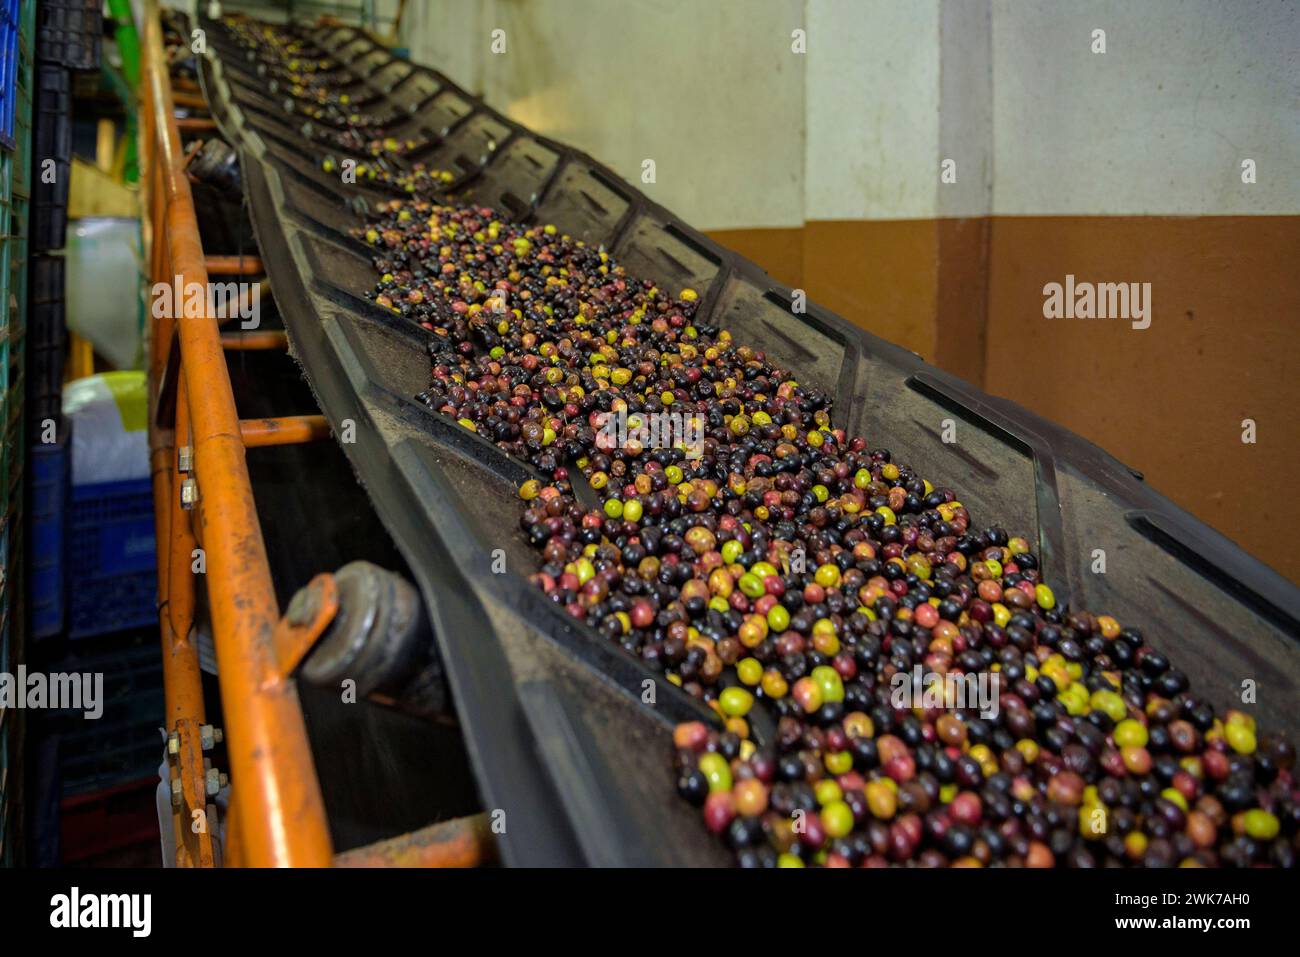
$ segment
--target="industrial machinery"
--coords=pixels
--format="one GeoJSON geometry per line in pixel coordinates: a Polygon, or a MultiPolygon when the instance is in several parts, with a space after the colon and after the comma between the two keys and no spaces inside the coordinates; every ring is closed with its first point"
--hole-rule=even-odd
{"type": "Polygon", "coordinates": [[[970,512],[1028,533],[1059,604],[1097,609],[1149,628],[1211,702],[1226,705],[1245,676],[1274,690],[1256,709],[1261,723],[1295,736],[1300,590],[1143,484],[1142,476],[1082,439],[1008,402],[986,394],[808,302],[689,226],[589,157],[509,121],[434,70],[399,59],[356,28],[295,26],[296,38],[335,97],[332,111],[220,20],[200,20],[207,47],[196,57],[198,86],[173,84],[164,27],[153,9],[146,29],[144,137],[153,280],[205,284],[216,275],[262,279],[284,327],[235,331],[236,322],[161,319],[153,330],[151,431],[177,862],[184,864],[327,865],[333,863],[569,865],[718,865],[729,857],[673,792],[669,740],[674,724],[718,716],[638,658],[570,616],[527,581],[538,561],[518,528],[518,488],[537,471],[414,398],[429,386],[428,331],[395,318],[365,295],[375,284],[369,249],[352,234],[366,211],[401,193],[401,174],[420,168],[445,172],[446,195],[495,209],[508,220],[554,224],[666,288],[698,291],[701,316],[766,352],[830,396],[847,433],[879,437],[919,469],[960,489],[970,512]],[[429,729],[455,727],[477,811],[363,846],[340,848],[327,746],[314,748],[303,703],[312,687],[378,702],[429,729]],[[394,545],[388,566],[299,549],[294,559],[307,586],[289,598],[274,578],[265,540],[291,534],[262,503],[245,450],[337,443],[373,512],[374,532],[394,545]],[[241,418],[232,384],[243,358],[288,349],[320,410],[288,417],[269,407],[241,418]],[[204,255],[217,226],[199,219],[191,177],[218,198],[204,204],[211,215],[241,189],[257,253],[204,255]],[[349,111],[404,148],[400,159],[376,158],[349,136],[349,111]],[[211,632],[215,647],[222,717],[205,700],[197,636],[211,632]],[[961,445],[941,443],[935,430],[948,417],[965,429],[961,445]],[[1106,549],[1107,575],[1089,570],[1094,548],[1106,549]],[[196,549],[207,557],[203,575],[192,573],[196,549]],[[196,114],[176,120],[181,95],[196,114]],[[229,774],[229,811],[217,810],[229,774]]]}

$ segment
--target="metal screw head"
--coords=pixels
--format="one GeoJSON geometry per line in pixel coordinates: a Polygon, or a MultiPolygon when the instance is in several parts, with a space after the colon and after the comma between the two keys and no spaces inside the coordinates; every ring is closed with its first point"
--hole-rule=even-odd
{"type": "Polygon", "coordinates": [[[198,482],[193,478],[187,478],[182,482],[180,491],[182,509],[191,510],[197,505],[199,497],[198,482]]]}
{"type": "Polygon", "coordinates": [[[185,473],[192,471],[193,467],[193,447],[186,445],[177,449],[178,459],[178,471],[185,473]]]}
{"type": "Polygon", "coordinates": [[[221,787],[221,775],[216,768],[211,768],[206,772],[205,779],[205,788],[207,796],[215,796],[219,791],[221,787]]]}

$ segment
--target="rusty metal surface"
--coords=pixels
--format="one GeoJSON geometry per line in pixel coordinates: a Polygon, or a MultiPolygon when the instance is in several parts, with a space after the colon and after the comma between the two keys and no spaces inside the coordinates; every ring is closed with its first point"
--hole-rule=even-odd
{"type": "Polygon", "coordinates": [[[303,415],[256,419],[240,420],[240,431],[245,447],[249,448],[291,444],[298,444],[326,439],[330,434],[329,422],[321,415],[303,415]]]}
{"type": "Polygon", "coordinates": [[[491,823],[486,813],[439,823],[408,834],[340,854],[335,859],[335,866],[354,868],[378,867],[427,868],[466,868],[495,864],[498,860],[495,840],[491,828],[491,823]]]}
{"type": "MultiPolygon", "coordinates": [[[[189,414],[194,475],[198,485],[198,509],[190,514],[199,540],[204,543],[209,604],[226,714],[227,749],[234,783],[232,799],[238,812],[241,859],[254,866],[331,864],[333,855],[323,806],[295,688],[283,678],[273,638],[279,615],[247,472],[244,447],[217,323],[212,316],[159,321],[151,351],[152,395],[168,362],[173,331],[178,335],[182,373],[177,415],[189,414]]],[[[176,121],[156,0],[147,4],[144,45],[145,150],[149,181],[151,260],[154,276],[207,286],[208,276],[179,134],[186,121],[176,121]]],[[[194,792],[192,746],[184,735],[178,746],[189,757],[182,769],[183,806],[193,810],[204,798],[194,792]]],[[[163,604],[169,605],[174,577],[190,570],[178,563],[168,524],[168,577],[159,581],[163,604]]],[[[198,865],[211,865],[212,856],[188,838],[182,854],[198,865]]],[[[176,493],[160,469],[155,483],[167,509],[176,493]]],[[[254,274],[252,258],[215,266],[237,265],[240,275],[254,274]]],[[[176,720],[177,731],[195,726],[194,716],[176,720]]],[[[155,449],[160,454],[166,443],[156,440],[155,449]]]]}
{"type": "Polygon", "coordinates": [[[265,271],[260,258],[253,256],[212,255],[204,257],[204,267],[207,275],[236,276],[250,276],[263,275],[265,271]]]}
{"type": "Polygon", "coordinates": [[[221,336],[222,348],[229,351],[282,351],[288,348],[287,335],[282,331],[272,330],[260,332],[242,332],[226,333],[221,336]]]}
{"type": "Polygon", "coordinates": [[[174,823],[177,829],[177,862],[179,866],[213,868],[215,861],[211,829],[216,825],[216,809],[208,802],[207,773],[201,740],[200,726],[191,717],[178,720],[174,734],[177,739],[175,759],[172,766],[173,778],[172,792],[173,796],[174,823]]]}

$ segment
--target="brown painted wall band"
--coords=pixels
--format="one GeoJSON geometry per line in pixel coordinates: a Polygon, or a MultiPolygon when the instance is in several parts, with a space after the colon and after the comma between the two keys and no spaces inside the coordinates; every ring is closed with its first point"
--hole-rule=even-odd
{"type": "Polygon", "coordinates": [[[760,263],[771,275],[882,337],[894,341],[995,394],[1007,397],[1083,435],[1143,473],[1153,486],[1293,580],[1300,580],[1300,551],[1277,533],[1288,498],[1264,493],[1300,473],[1300,444],[1291,414],[1300,404],[1300,379],[1294,375],[1300,305],[1300,273],[1293,260],[1300,243],[1300,216],[1102,217],[1047,216],[881,221],[811,222],[796,228],[715,231],[709,235],[760,263]],[[1081,282],[1151,282],[1151,328],[1139,331],[1122,319],[1044,319],[1044,284],[1065,282],[1068,273],[1081,282]],[[1243,442],[1243,421],[1256,422],[1256,443],[1243,442]]]}

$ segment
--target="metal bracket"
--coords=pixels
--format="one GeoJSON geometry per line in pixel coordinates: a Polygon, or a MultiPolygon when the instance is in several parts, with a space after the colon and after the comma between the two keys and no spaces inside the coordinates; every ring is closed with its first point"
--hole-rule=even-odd
{"type": "Polygon", "coordinates": [[[318,575],[305,587],[296,592],[283,618],[277,623],[273,635],[273,640],[280,678],[289,678],[336,617],[339,607],[338,589],[333,574],[323,573],[318,575]]]}
{"type": "Polygon", "coordinates": [[[210,786],[209,779],[215,774],[213,782],[219,785],[225,776],[208,766],[202,755],[204,734],[192,719],[182,718],[177,721],[176,730],[168,738],[169,765],[174,773],[171,779],[172,805],[175,811],[177,862],[179,866],[214,867],[213,831],[217,826],[215,805],[208,804],[207,798],[216,793],[210,786]]]}

